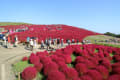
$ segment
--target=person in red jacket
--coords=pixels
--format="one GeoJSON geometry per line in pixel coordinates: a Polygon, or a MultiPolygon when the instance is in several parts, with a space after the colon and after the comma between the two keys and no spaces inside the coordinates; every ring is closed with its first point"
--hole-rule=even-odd
{"type": "Polygon", "coordinates": [[[11,39],[9,35],[7,38],[8,45],[7,43],[7,48],[11,48],[11,39]]]}

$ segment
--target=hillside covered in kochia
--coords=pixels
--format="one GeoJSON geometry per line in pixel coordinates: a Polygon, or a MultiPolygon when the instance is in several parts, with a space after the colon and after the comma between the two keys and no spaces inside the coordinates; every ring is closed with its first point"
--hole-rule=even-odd
{"type": "Polygon", "coordinates": [[[71,39],[73,39],[77,40],[82,41],[83,39],[84,38],[91,35],[99,35],[99,33],[94,32],[84,29],[72,26],[64,25],[60,24],[56,25],[52,24],[54,25],[38,25],[24,24],[25,25],[21,24],[23,25],[13,25],[1,26],[1,28],[5,28],[5,30],[10,30],[14,32],[10,34],[10,35],[12,38],[13,41],[15,35],[17,35],[19,39],[21,42],[25,42],[27,37],[38,37],[40,43],[41,40],[45,40],[47,38],[53,38],[51,39],[56,38],[64,39],[65,42],[67,39],[73,40],[71,39]],[[25,31],[21,32],[15,32],[17,29],[25,29],[25,31]]]}

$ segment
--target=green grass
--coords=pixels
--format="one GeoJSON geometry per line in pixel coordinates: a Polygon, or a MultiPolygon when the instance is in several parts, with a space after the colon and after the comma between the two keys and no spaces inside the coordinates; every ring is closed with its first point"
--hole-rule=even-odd
{"type": "Polygon", "coordinates": [[[20,73],[26,68],[30,66],[33,66],[33,64],[31,64],[27,61],[22,61],[18,62],[14,64],[13,63],[13,68],[12,68],[16,75],[16,80],[18,80],[18,72],[20,72],[20,73]]]}
{"type": "Polygon", "coordinates": [[[99,50],[95,49],[95,53],[99,52],[97,51],[99,50]]]}
{"type": "Polygon", "coordinates": [[[33,64],[29,64],[29,62],[27,61],[21,61],[15,64],[13,64],[13,70],[16,72],[22,72],[26,67],[33,66],[33,64]]]}
{"type": "Polygon", "coordinates": [[[97,35],[93,36],[89,36],[83,39],[86,40],[90,40],[92,42],[90,43],[95,43],[95,39],[98,43],[98,41],[103,40],[110,39],[114,39],[115,37],[108,36],[104,35],[97,35]]]}
{"type": "Polygon", "coordinates": [[[96,43],[97,45],[101,45],[114,47],[120,48],[120,45],[109,44],[105,43],[96,43]]]}
{"type": "MultiPolygon", "coordinates": [[[[13,65],[13,70],[16,74],[16,80],[18,80],[18,74],[16,73],[20,72],[20,73],[26,68],[30,66],[34,66],[35,65],[31,64],[27,61],[22,61],[18,62],[14,64],[13,65]]],[[[40,73],[38,73],[37,76],[36,80],[46,80],[45,77],[42,72],[40,73]]]]}
{"type": "Polygon", "coordinates": [[[68,67],[74,67],[74,62],[76,58],[76,55],[74,54],[71,55],[72,61],[72,63],[71,64],[67,64],[68,67]]]}
{"type": "Polygon", "coordinates": [[[73,54],[71,55],[72,61],[73,62],[74,62],[76,58],[76,56],[77,55],[73,54]]]}
{"type": "Polygon", "coordinates": [[[45,77],[42,73],[38,73],[37,75],[37,79],[35,80],[44,80],[45,77]]]}
{"type": "Polygon", "coordinates": [[[17,22],[0,22],[0,26],[13,25],[18,25],[25,24],[29,24],[29,23],[17,22]]]}

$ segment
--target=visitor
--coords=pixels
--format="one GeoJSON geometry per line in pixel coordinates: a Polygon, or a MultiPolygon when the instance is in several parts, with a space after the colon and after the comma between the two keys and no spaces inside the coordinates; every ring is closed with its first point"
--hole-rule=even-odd
{"type": "Polygon", "coordinates": [[[69,41],[68,39],[68,45],[72,44],[71,43],[70,39],[69,41]]]}
{"type": "Polygon", "coordinates": [[[3,38],[3,46],[6,47],[7,45],[7,40],[5,35],[3,38]]]}
{"type": "Polygon", "coordinates": [[[45,44],[47,47],[48,43],[48,39],[45,40],[45,44]]]}
{"type": "Polygon", "coordinates": [[[44,49],[44,41],[42,39],[41,44],[41,49],[44,49]]]}
{"type": "Polygon", "coordinates": [[[75,41],[76,40],[72,39],[72,43],[75,43],[75,41]]]}
{"type": "Polygon", "coordinates": [[[64,42],[62,38],[61,41],[61,47],[63,47],[64,42]]]}
{"type": "Polygon", "coordinates": [[[15,41],[14,46],[17,47],[18,43],[18,38],[16,34],[14,39],[15,41]]]}
{"type": "Polygon", "coordinates": [[[79,41],[77,38],[77,43],[78,45],[79,41]]]}
{"type": "Polygon", "coordinates": [[[82,43],[83,46],[85,44],[85,40],[83,40],[82,43]]]}
{"type": "Polygon", "coordinates": [[[10,49],[11,47],[11,39],[9,35],[7,38],[7,46],[6,47],[10,49]]]}
{"type": "Polygon", "coordinates": [[[29,48],[30,37],[27,37],[26,47],[29,48]]]}
{"type": "Polygon", "coordinates": [[[55,40],[57,39],[53,39],[53,44],[54,46],[56,41],[55,40]]]}
{"type": "Polygon", "coordinates": [[[30,39],[30,50],[33,51],[33,47],[34,43],[33,44],[33,39],[30,39]]]}
{"type": "Polygon", "coordinates": [[[37,47],[37,43],[36,39],[33,39],[33,45],[36,50],[37,47]]]}

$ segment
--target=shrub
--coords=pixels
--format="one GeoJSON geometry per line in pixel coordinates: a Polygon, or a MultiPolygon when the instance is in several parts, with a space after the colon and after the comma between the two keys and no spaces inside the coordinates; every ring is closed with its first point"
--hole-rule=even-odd
{"type": "Polygon", "coordinates": [[[47,75],[53,71],[59,70],[58,69],[59,67],[58,66],[55,62],[51,62],[47,64],[44,66],[44,75],[47,75]]]}
{"type": "Polygon", "coordinates": [[[84,57],[80,56],[77,56],[75,60],[76,65],[78,63],[84,63],[85,61],[84,57]]]}
{"type": "Polygon", "coordinates": [[[65,77],[65,76],[62,72],[55,70],[57,71],[52,71],[48,76],[47,80],[66,80],[65,77]]]}
{"type": "Polygon", "coordinates": [[[75,69],[77,70],[80,75],[82,75],[86,73],[87,72],[87,68],[85,64],[81,63],[79,63],[75,65],[75,69]]]}
{"type": "Polygon", "coordinates": [[[22,73],[22,79],[25,80],[32,80],[36,77],[37,73],[36,69],[33,67],[27,67],[27,69],[26,67],[22,73]]]}
{"type": "Polygon", "coordinates": [[[100,72],[103,77],[103,79],[107,79],[109,75],[109,73],[108,69],[101,65],[99,67],[98,65],[96,69],[98,69],[96,70],[100,72]]]}
{"type": "Polygon", "coordinates": [[[92,69],[90,68],[95,68],[97,66],[90,60],[85,60],[85,65],[86,63],[87,68],[92,69]]]}
{"type": "Polygon", "coordinates": [[[35,64],[34,66],[39,73],[41,71],[43,67],[42,63],[38,63],[40,64],[35,64]]]}
{"type": "Polygon", "coordinates": [[[40,61],[39,57],[32,53],[30,56],[29,61],[30,59],[30,63],[35,64],[39,64],[40,62],[40,61]]]}
{"type": "Polygon", "coordinates": [[[94,80],[88,75],[84,75],[80,77],[81,79],[82,80],[94,80]]]}
{"type": "Polygon", "coordinates": [[[68,80],[72,80],[78,77],[78,75],[77,71],[73,68],[67,68],[63,70],[63,72],[68,80]]]}
{"type": "Polygon", "coordinates": [[[102,80],[102,76],[98,71],[94,70],[88,70],[87,74],[93,79],[91,80],[102,80]]]}
{"type": "Polygon", "coordinates": [[[28,61],[28,57],[24,57],[23,56],[22,61],[28,61]]]}
{"type": "Polygon", "coordinates": [[[120,75],[114,74],[115,75],[111,75],[108,80],[120,80],[120,75]]]}

